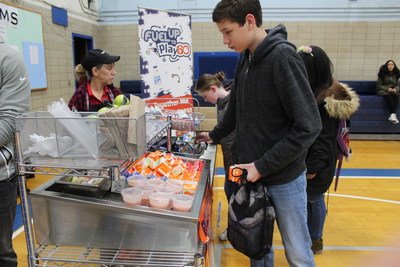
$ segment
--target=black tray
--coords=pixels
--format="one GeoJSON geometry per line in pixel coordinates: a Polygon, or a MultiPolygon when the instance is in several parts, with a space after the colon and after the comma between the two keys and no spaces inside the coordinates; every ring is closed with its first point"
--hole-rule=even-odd
{"type": "Polygon", "coordinates": [[[101,183],[95,184],[79,183],[71,182],[73,176],[64,176],[57,180],[54,184],[45,190],[51,191],[77,195],[98,198],[102,198],[106,192],[110,190],[111,184],[111,180],[108,178],[95,178],[98,179],[102,179],[101,183]]]}

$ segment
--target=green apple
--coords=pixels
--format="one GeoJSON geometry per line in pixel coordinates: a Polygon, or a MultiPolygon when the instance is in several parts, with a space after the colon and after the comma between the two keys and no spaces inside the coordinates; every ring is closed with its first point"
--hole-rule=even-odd
{"type": "Polygon", "coordinates": [[[115,97],[114,101],[114,105],[120,106],[125,105],[129,105],[130,103],[130,101],[125,95],[121,94],[116,97],[115,97]]]}
{"type": "Polygon", "coordinates": [[[98,110],[99,113],[106,111],[110,109],[110,107],[104,107],[98,110]]]}

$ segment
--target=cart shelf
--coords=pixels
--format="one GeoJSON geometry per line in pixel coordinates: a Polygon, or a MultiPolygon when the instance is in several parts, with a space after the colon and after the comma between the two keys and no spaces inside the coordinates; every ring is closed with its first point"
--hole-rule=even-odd
{"type": "Polygon", "coordinates": [[[36,265],[39,266],[53,266],[74,267],[78,266],[82,267],[101,266],[107,266],[108,264],[120,266],[153,266],[172,267],[195,266],[194,261],[197,253],[182,253],[158,251],[148,251],[130,250],[110,249],[87,247],[71,247],[48,245],[42,245],[37,248],[37,254],[34,258],[35,261],[43,262],[43,265],[36,265]]]}

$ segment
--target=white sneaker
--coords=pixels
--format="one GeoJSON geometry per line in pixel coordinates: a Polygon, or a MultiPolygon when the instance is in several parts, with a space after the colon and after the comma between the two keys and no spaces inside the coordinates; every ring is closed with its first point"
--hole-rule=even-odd
{"type": "Polygon", "coordinates": [[[396,113],[392,113],[389,118],[390,121],[395,124],[399,123],[399,120],[397,118],[396,113]]]}
{"type": "Polygon", "coordinates": [[[225,229],[221,234],[220,232],[219,239],[221,241],[227,241],[228,240],[227,235],[227,229],[225,229]]]}

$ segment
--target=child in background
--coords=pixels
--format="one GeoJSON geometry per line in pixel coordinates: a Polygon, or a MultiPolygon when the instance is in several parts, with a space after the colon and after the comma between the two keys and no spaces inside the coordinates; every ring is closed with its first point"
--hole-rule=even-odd
{"type": "MultiPolygon", "coordinates": [[[[206,101],[217,105],[217,122],[221,121],[228,105],[230,94],[230,85],[225,89],[222,83],[225,79],[225,75],[223,72],[219,72],[213,75],[211,74],[204,74],[200,76],[197,82],[195,91],[206,101]]],[[[228,202],[233,192],[238,188],[238,184],[228,179],[229,175],[229,167],[233,165],[231,151],[231,149],[233,142],[235,132],[232,132],[231,134],[221,140],[220,143],[222,148],[225,173],[225,178],[224,189],[228,202]]],[[[226,229],[218,236],[221,241],[227,241],[227,231],[226,229]]]]}
{"type": "Polygon", "coordinates": [[[381,66],[378,73],[377,88],[377,94],[384,98],[388,108],[390,115],[388,120],[395,124],[399,123],[396,113],[399,101],[400,89],[399,81],[400,77],[400,72],[393,60],[389,60],[381,66]]]}
{"type": "Polygon", "coordinates": [[[359,97],[352,89],[345,84],[340,83],[333,78],[333,66],[328,56],[323,49],[317,46],[301,46],[298,50],[298,54],[302,59],[306,67],[311,88],[317,103],[322,124],[322,129],[318,137],[308,150],[306,158],[307,174],[307,197],[308,225],[310,236],[312,240],[312,250],[314,254],[319,254],[323,252],[323,232],[326,216],[326,206],[324,200],[324,194],[329,188],[334,178],[338,152],[336,137],[340,119],[348,119],[356,112],[359,106],[359,97]]]}

